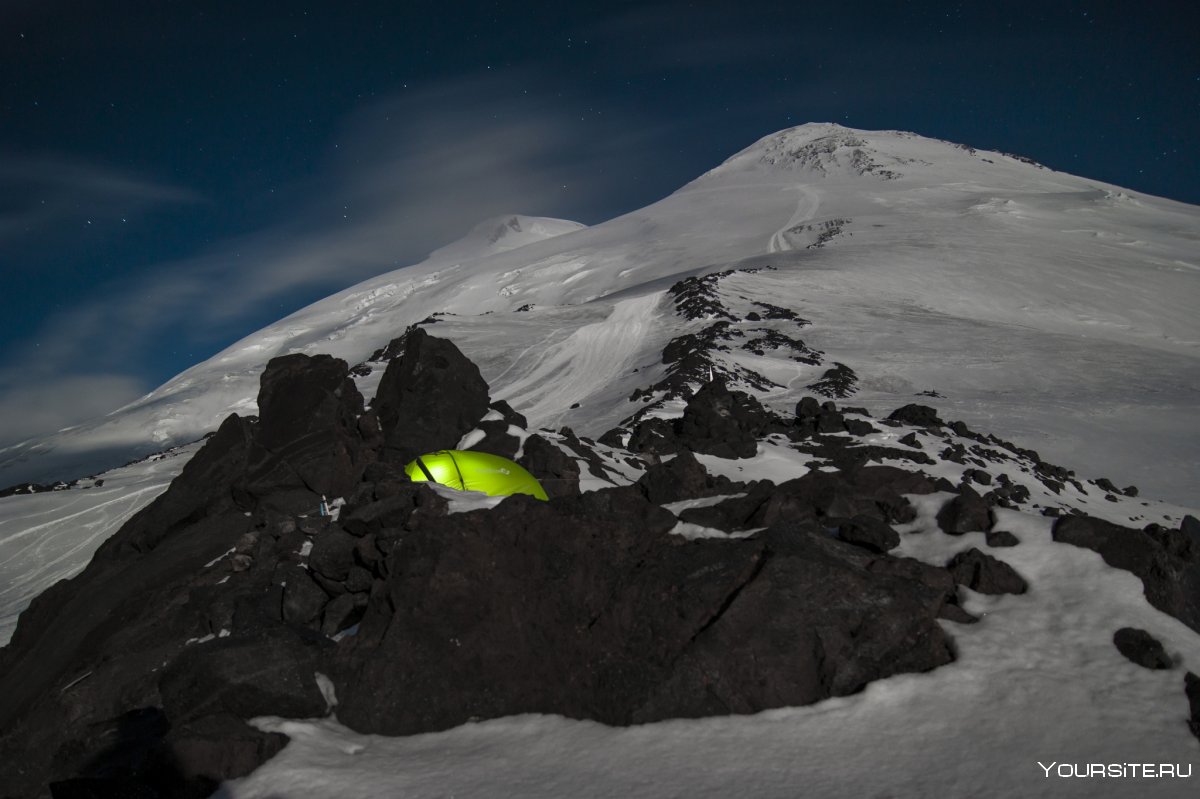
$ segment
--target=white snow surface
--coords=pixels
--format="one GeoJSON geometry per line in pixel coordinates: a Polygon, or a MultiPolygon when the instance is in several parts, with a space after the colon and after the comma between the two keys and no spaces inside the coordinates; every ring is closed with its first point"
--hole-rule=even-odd
{"type": "Polygon", "coordinates": [[[87,564],[100,544],[119,529],[130,517],[164,491],[202,443],[196,442],[144,461],[109,471],[103,475],[103,486],[96,486],[92,480],[81,481],[78,487],[60,491],[14,495],[0,499],[0,646],[6,644],[14,631],[19,613],[39,594],[55,582],[75,575],[87,564]]]}
{"type": "Polygon", "coordinates": [[[247,777],[225,784],[218,795],[227,799],[317,799],[321,797],[615,797],[891,797],[1178,797],[1195,796],[1200,744],[1187,730],[1182,671],[1200,667],[1200,635],[1146,603],[1139,579],[1106,565],[1097,553],[1052,541],[1051,519],[1002,509],[998,523],[1022,541],[1014,548],[988,549],[981,532],[952,537],[940,532],[933,517],[945,497],[910,497],[921,511],[918,521],[903,527],[900,553],[941,565],[956,552],[975,546],[1009,562],[1032,585],[1028,594],[991,597],[964,590],[966,609],[982,617],[974,626],[941,622],[957,643],[957,662],[924,674],[905,674],[872,683],[862,693],[798,708],[776,709],[754,715],[671,721],[621,728],[545,715],[525,715],[469,724],[439,733],[393,738],[354,733],[330,718],[313,720],[258,719],[260,729],[285,732],[292,740],[280,754],[247,777]],[[1046,776],[1039,764],[1172,764],[1193,774],[1192,778],[1065,778],[1046,776]],[[1120,626],[1142,627],[1161,640],[1177,665],[1172,670],[1153,672],[1128,662],[1113,646],[1112,633],[1120,626]]]}

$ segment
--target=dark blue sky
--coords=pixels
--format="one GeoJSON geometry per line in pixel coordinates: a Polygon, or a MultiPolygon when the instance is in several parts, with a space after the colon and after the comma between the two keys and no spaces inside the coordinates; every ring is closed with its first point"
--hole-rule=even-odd
{"type": "Polygon", "coordinates": [[[121,405],[255,329],[339,288],[417,259],[491,214],[521,212],[595,223],[656,200],[767,133],[806,121],[833,121],[859,128],[892,128],[1027,155],[1052,167],[1182,201],[1200,204],[1200,13],[1195,2],[1028,2],[684,3],[228,2],[7,0],[0,9],[0,271],[5,290],[0,332],[0,444],[121,405]]]}

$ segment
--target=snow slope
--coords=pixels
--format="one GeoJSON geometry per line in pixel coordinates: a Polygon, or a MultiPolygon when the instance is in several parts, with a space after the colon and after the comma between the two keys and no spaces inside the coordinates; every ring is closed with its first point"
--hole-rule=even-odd
{"type": "MultiPolygon", "coordinates": [[[[942,622],[957,644],[958,660],[927,674],[906,674],[871,683],[861,694],[752,715],[669,721],[620,729],[552,716],[526,715],[469,724],[440,733],[393,738],[358,734],[338,724],[336,716],[304,721],[269,718],[257,720],[261,729],[282,731],[292,739],[282,753],[247,777],[224,785],[218,796],[235,799],[403,796],[638,797],[891,797],[1161,797],[1194,796],[1200,745],[1187,731],[1182,670],[1200,668],[1200,637],[1180,622],[1147,605],[1139,579],[1106,565],[1097,553],[1053,542],[1049,518],[1000,509],[999,525],[1021,539],[1018,546],[1000,551],[988,548],[981,532],[952,537],[941,532],[933,518],[948,494],[909,497],[921,514],[915,522],[899,527],[903,541],[897,553],[939,565],[972,546],[1002,557],[1031,583],[1028,594],[988,596],[962,589],[965,609],[983,618],[974,626],[942,622]],[[1192,778],[1067,779],[1045,773],[1038,764],[1168,764],[1192,778]],[[1141,627],[1160,639],[1178,667],[1154,673],[1129,662],[1112,645],[1112,631],[1121,626],[1141,627]]],[[[782,456],[783,448],[745,461],[702,460],[711,472],[740,469],[781,482],[803,470],[782,456]]]]}
{"type": "MultiPolygon", "coordinates": [[[[327,352],[357,364],[412,324],[439,313],[431,332],[451,339],[479,366],[495,397],[507,399],[536,426],[568,426],[595,437],[642,407],[629,396],[663,376],[662,349],[673,338],[708,324],[675,315],[665,291],[683,277],[729,269],[772,268],[725,278],[720,287],[728,302],[776,304],[812,321],[803,341],[825,353],[826,366],[814,367],[783,358],[731,352],[727,360],[762,373],[779,387],[756,392],[767,404],[788,411],[830,362],[846,363],[858,376],[858,391],[848,402],[882,413],[934,390],[941,413],[1038,451],[1048,460],[1185,507],[1200,505],[1200,314],[1200,209],[1049,170],[1012,157],[894,131],[857,131],[830,124],[808,124],[768,136],[652,206],[589,228],[561,220],[509,217],[490,220],[421,263],[382,274],[296,312],[179,375],[137,402],[92,422],[0,451],[0,485],[91,475],[126,460],[194,440],[230,413],[254,414],[260,369],[276,354],[327,352]]],[[[65,494],[40,499],[57,518],[73,514],[65,494]]],[[[369,398],[380,375],[377,370],[359,380],[369,398]]],[[[98,518],[79,516],[80,530],[98,529],[98,518]]],[[[0,518],[17,518],[7,499],[0,499],[0,518]]],[[[73,568],[81,569],[90,550],[80,547],[73,568]]]]}
{"type": "Polygon", "coordinates": [[[106,472],[100,480],[87,480],[68,490],[29,494],[20,494],[0,499],[0,645],[7,643],[15,629],[19,613],[40,593],[58,580],[72,577],[85,566],[101,543],[114,533],[135,513],[163,492],[202,443],[196,442],[135,463],[106,472]]]}

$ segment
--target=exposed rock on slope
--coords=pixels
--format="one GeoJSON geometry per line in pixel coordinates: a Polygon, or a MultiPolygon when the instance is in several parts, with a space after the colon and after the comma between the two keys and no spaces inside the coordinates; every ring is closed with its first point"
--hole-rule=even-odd
{"type": "MultiPolygon", "coordinates": [[[[1017,591],[1025,585],[1014,570],[975,550],[944,568],[889,554],[916,512],[906,496],[956,490],[950,482],[892,466],[868,465],[870,458],[930,459],[919,450],[863,443],[877,429],[861,411],[807,399],[786,419],[718,379],[701,386],[678,419],[648,419],[598,444],[564,430],[532,433],[505,403],[492,403],[477,369],[450,343],[416,328],[387,347],[391,359],[370,412],[339,359],[293,355],[271,361],[262,377],[259,420],[230,416],[164,494],[107,541],[84,573],[43,593],[23,616],[10,646],[0,652],[0,796],[202,796],[274,755],[284,742],[245,723],[256,715],[322,716],[335,689],[340,720],[360,731],[405,734],[446,728],[472,719],[527,712],[555,713],[613,724],[754,711],[848,694],[892,673],[931,670],[953,660],[953,643],[939,620],[976,621],[958,605],[957,579],[979,590],[1017,591]],[[519,496],[463,513],[461,496],[410,482],[401,467],[414,453],[471,443],[515,456],[546,484],[550,502],[519,496]],[[813,470],[793,480],[737,482],[710,474],[696,456],[744,459],[768,443],[811,455],[813,470]],[[322,496],[345,500],[336,518],[316,514],[322,496]]],[[[1190,580],[1196,561],[1190,538],[1178,531],[1147,531],[1131,544],[1094,520],[1067,518],[1056,526],[1055,537],[1094,547],[1144,578],[1151,601],[1196,626],[1194,602],[1157,581],[1160,571],[1190,580]]],[[[949,530],[981,532],[994,505],[1018,501],[994,491],[982,497],[963,484],[949,530]]],[[[959,427],[980,470],[994,442],[959,427]]]]}

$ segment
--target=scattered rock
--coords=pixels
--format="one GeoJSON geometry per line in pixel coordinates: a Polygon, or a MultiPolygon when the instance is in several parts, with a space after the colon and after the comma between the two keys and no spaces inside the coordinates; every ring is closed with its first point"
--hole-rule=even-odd
{"type": "Polygon", "coordinates": [[[954,556],[945,566],[956,582],[983,594],[1023,594],[1029,589],[1026,581],[1008,564],[982,552],[975,547],[954,556]]]}
{"type": "Polygon", "coordinates": [[[999,548],[1016,546],[1021,542],[1012,532],[1001,530],[986,532],[986,542],[989,547],[999,548]]]}
{"type": "Polygon", "coordinates": [[[840,539],[846,542],[879,553],[884,553],[900,545],[900,536],[887,524],[873,517],[859,515],[839,525],[838,532],[840,539]]]}
{"type": "Polygon", "coordinates": [[[517,462],[537,479],[550,498],[578,495],[580,474],[578,461],[539,435],[533,434],[526,439],[522,456],[517,462]]]}
{"type": "Polygon", "coordinates": [[[936,519],[940,529],[950,535],[961,535],[966,532],[983,531],[989,529],[992,524],[990,510],[984,500],[971,487],[963,485],[958,496],[944,505],[937,515],[936,519]]]}
{"type": "Polygon", "coordinates": [[[1140,530],[1122,527],[1096,518],[1079,515],[1067,515],[1060,518],[1053,527],[1053,539],[1057,541],[1091,549],[1099,553],[1108,565],[1129,571],[1142,580],[1146,597],[1153,606],[1179,619],[1194,630],[1200,631],[1200,551],[1182,531],[1163,528],[1140,530]]]}
{"type": "Polygon", "coordinates": [[[1196,737],[1200,740],[1200,677],[1189,671],[1185,676],[1185,692],[1189,701],[1190,711],[1189,728],[1196,737]]]}
{"type": "Polygon", "coordinates": [[[307,571],[298,566],[289,568],[281,574],[284,581],[282,611],[283,620],[293,624],[304,625],[318,619],[328,599],[326,594],[308,575],[307,571]]]}
{"type": "Polygon", "coordinates": [[[852,369],[843,363],[835,362],[834,366],[825,372],[819,380],[806,386],[809,390],[827,397],[834,398],[846,398],[857,392],[858,376],[852,369]]]}
{"type": "Polygon", "coordinates": [[[1134,663],[1148,669],[1155,670],[1164,670],[1172,668],[1174,664],[1159,641],[1143,629],[1125,627],[1119,629],[1114,633],[1113,642],[1122,655],[1134,663]]]}
{"type": "Polygon", "coordinates": [[[981,485],[989,485],[993,482],[991,476],[985,471],[978,469],[967,469],[963,475],[964,480],[968,480],[981,485]]]}
{"type": "Polygon", "coordinates": [[[649,502],[659,505],[682,500],[731,493],[736,489],[734,485],[728,478],[711,476],[688,449],[683,449],[670,461],[649,467],[637,482],[642,493],[649,502]]]}
{"type": "Polygon", "coordinates": [[[939,418],[936,411],[932,407],[916,404],[908,404],[894,411],[887,418],[891,420],[919,427],[933,427],[946,425],[944,421],[939,418]]]}

